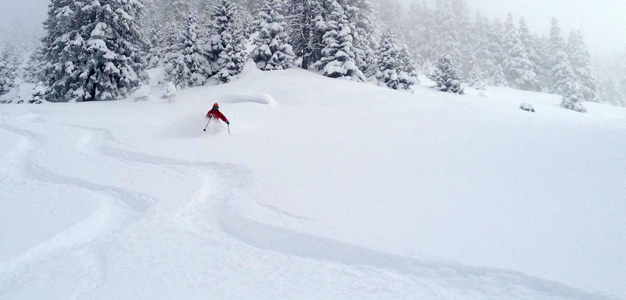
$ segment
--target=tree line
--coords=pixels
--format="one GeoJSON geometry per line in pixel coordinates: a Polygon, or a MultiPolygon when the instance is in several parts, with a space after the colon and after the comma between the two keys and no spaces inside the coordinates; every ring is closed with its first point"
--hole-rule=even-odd
{"type": "MultiPolygon", "coordinates": [[[[563,96],[563,106],[583,112],[582,101],[607,102],[620,105],[626,92],[626,78],[610,80],[611,85],[597,79],[589,52],[579,31],[572,31],[566,41],[557,20],[553,18],[549,37],[531,32],[523,17],[516,20],[510,13],[504,22],[498,19],[490,20],[477,11],[472,17],[464,0],[442,0],[433,9],[425,2],[415,2],[407,9],[394,0],[153,0],[51,0],[44,26],[46,34],[24,68],[25,80],[40,84],[37,101],[44,99],[53,102],[123,99],[147,81],[146,69],[162,66],[165,70],[165,80],[180,88],[226,83],[237,77],[248,59],[252,59],[260,70],[271,71],[297,67],[316,71],[325,76],[375,83],[394,89],[408,90],[418,82],[418,73],[422,73],[434,81],[438,90],[463,94],[462,83],[481,89],[491,86],[506,86],[519,89],[554,93],[563,96]]],[[[0,94],[8,92],[17,74],[17,64],[7,55],[0,56],[0,74],[10,73],[14,75],[0,77],[0,94]]]]}

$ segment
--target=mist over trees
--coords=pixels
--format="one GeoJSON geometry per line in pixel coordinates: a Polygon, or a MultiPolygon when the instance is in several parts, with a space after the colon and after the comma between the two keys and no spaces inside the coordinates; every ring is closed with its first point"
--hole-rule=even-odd
{"type": "Polygon", "coordinates": [[[549,37],[531,31],[523,17],[510,14],[504,19],[488,19],[479,11],[471,12],[464,0],[440,0],[435,7],[422,0],[416,0],[406,7],[396,0],[90,0],[52,0],[48,8],[48,17],[43,26],[45,35],[37,47],[26,42],[6,41],[0,46],[6,53],[0,57],[0,95],[15,87],[17,78],[45,87],[45,99],[54,102],[123,99],[146,82],[145,69],[164,67],[166,82],[171,82],[179,89],[210,84],[224,84],[236,79],[247,59],[252,59],[260,70],[270,71],[296,67],[318,72],[324,76],[376,83],[393,89],[408,90],[418,82],[418,72],[434,80],[438,89],[463,93],[462,84],[480,89],[496,86],[553,93],[563,96],[563,106],[582,112],[582,101],[603,102],[626,107],[626,55],[594,64],[580,31],[562,34],[557,19],[553,19],[549,37]],[[31,53],[28,59],[10,59],[26,52],[31,53]]]}

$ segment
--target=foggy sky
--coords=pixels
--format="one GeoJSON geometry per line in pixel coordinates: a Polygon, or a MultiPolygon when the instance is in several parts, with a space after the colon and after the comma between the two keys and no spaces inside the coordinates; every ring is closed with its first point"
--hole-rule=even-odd
{"type": "MultiPolygon", "coordinates": [[[[516,21],[523,15],[532,31],[548,35],[551,16],[557,16],[566,38],[572,28],[580,29],[583,33],[586,42],[592,53],[604,57],[626,51],[626,0],[466,0],[474,17],[474,11],[478,9],[489,17],[498,17],[504,20],[508,12],[512,12],[516,21]]],[[[46,15],[48,0],[0,0],[0,36],[5,36],[11,32],[22,31],[27,34],[40,30],[46,15]]],[[[408,2],[413,0],[402,0],[408,2]]]]}

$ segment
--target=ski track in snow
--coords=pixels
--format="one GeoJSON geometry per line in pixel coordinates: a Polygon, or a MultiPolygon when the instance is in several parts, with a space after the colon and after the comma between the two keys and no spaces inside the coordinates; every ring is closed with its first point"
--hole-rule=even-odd
{"type": "Polygon", "coordinates": [[[70,299],[80,299],[87,293],[105,285],[113,274],[108,274],[107,262],[116,258],[109,254],[114,243],[154,238],[158,233],[147,233],[146,229],[172,226],[184,230],[200,239],[220,241],[241,252],[259,252],[276,261],[276,255],[287,264],[297,264],[331,270],[338,268],[350,270],[357,278],[371,275],[408,286],[415,293],[404,297],[414,300],[417,295],[431,299],[451,299],[459,296],[446,294],[450,288],[466,299],[606,299],[601,296],[587,293],[555,283],[504,270],[479,268],[450,263],[432,263],[371,250],[338,241],[263,224],[245,217],[242,212],[247,209],[265,209],[277,214],[300,220],[313,221],[257,202],[253,194],[254,174],[244,166],[225,164],[184,161],[128,151],[107,130],[70,125],[49,126],[45,136],[33,131],[46,121],[46,117],[32,114],[16,118],[20,125],[0,125],[0,131],[18,138],[14,148],[0,160],[0,165],[16,178],[60,186],[70,186],[87,192],[100,202],[100,207],[86,218],[22,254],[0,264],[0,299],[11,299],[13,294],[33,280],[48,281],[42,270],[52,269],[72,278],[79,278],[70,299]],[[127,172],[141,172],[146,186],[168,185],[173,187],[172,195],[157,195],[134,189],[136,183],[123,181],[127,172]],[[83,170],[80,161],[98,161],[101,170],[83,170]],[[62,153],[51,158],[40,153],[62,153]]]}

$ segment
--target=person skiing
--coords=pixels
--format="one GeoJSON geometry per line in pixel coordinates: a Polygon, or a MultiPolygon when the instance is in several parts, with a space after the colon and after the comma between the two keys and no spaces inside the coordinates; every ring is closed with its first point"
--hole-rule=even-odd
{"type": "Polygon", "coordinates": [[[213,108],[207,113],[206,117],[209,118],[221,119],[223,121],[227,124],[229,125],[230,124],[228,120],[224,115],[224,114],[219,111],[219,104],[216,102],[213,106],[213,108]]]}

